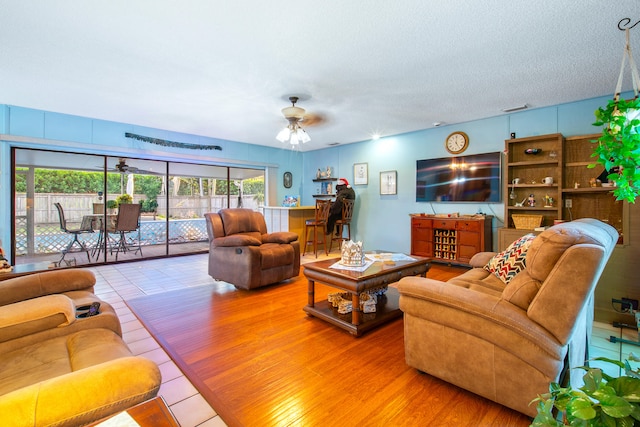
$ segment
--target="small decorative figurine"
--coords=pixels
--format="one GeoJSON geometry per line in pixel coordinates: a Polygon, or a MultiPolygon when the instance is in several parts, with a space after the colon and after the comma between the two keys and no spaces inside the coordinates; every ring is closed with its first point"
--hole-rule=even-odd
{"type": "Polygon", "coordinates": [[[530,194],[528,200],[528,205],[531,207],[535,207],[535,202],[536,204],[535,198],[533,194],[530,194]]]}
{"type": "Polygon", "coordinates": [[[545,207],[553,207],[554,199],[548,195],[545,195],[545,207]]]}

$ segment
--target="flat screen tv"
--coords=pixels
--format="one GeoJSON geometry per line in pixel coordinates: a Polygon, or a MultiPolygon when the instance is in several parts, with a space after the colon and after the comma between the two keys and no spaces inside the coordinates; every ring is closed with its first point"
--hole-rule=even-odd
{"type": "Polygon", "coordinates": [[[416,172],[416,202],[474,202],[497,203],[501,202],[501,152],[494,152],[474,155],[418,160],[416,172]]]}

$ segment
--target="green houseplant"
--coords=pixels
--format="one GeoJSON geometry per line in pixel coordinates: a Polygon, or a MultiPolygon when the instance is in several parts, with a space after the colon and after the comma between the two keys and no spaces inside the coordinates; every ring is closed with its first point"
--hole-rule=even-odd
{"type": "MultiPolygon", "coordinates": [[[[625,31],[626,42],[623,54],[623,59],[613,99],[608,102],[606,106],[598,108],[595,112],[596,119],[595,126],[603,126],[602,134],[598,139],[592,157],[597,157],[597,162],[603,165],[608,173],[607,179],[615,185],[613,192],[617,200],[624,200],[634,203],[640,189],[640,136],[637,131],[640,124],[640,99],[638,98],[640,89],[640,75],[632,55],[629,31],[634,25],[629,28],[630,19],[624,18],[618,24],[618,29],[625,31]],[[625,100],[621,98],[622,83],[627,60],[629,64],[635,97],[629,100],[625,100]]],[[[590,164],[590,169],[596,166],[590,164]]]]}
{"type": "Polygon", "coordinates": [[[107,200],[106,203],[107,212],[110,214],[114,214],[118,206],[118,202],[115,200],[107,200]]]}
{"type": "Polygon", "coordinates": [[[542,394],[531,402],[537,402],[537,415],[530,426],[536,427],[561,426],[601,426],[605,427],[614,426],[640,426],[640,372],[632,367],[629,361],[638,362],[640,359],[632,353],[625,362],[601,357],[594,359],[614,364],[624,370],[625,375],[614,377],[608,375],[599,368],[582,367],[586,372],[584,376],[584,386],[578,389],[574,389],[570,387],[563,388],[557,383],[550,383],[549,393],[542,394]]]}
{"type": "MultiPolygon", "coordinates": [[[[597,157],[597,162],[604,166],[605,170],[609,171],[608,180],[616,185],[613,192],[617,200],[624,200],[634,203],[640,191],[640,135],[638,131],[640,124],[640,100],[636,97],[630,100],[621,100],[616,98],[608,102],[606,107],[599,108],[595,113],[596,119],[595,126],[603,126],[602,134],[596,142],[592,157],[597,157]]],[[[596,165],[589,165],[591,169],[596,165]]]]}

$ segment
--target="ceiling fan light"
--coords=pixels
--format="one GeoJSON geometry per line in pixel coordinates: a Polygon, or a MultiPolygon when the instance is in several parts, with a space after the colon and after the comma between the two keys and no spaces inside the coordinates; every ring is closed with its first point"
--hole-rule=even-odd
{"type": "Polygon", "coordinates": [[[283,143],[287,141],[289,139],[290,131],[288,127],[285,127],[277,134],[276,139],[283,143]]]}
{"type": "Polygon", "coordinates": [[[299,128],[297,132],[297,136],[299,140],[303,143],[309,142],[311,140],[309,136],[304,129],[300,128],[299,128]]]}
{"type": "Polygon", "coordinates": [[[291,145],[298,145],[299,143],[299,141],[297,133],[291,133],[290,142],[291,145]]]}

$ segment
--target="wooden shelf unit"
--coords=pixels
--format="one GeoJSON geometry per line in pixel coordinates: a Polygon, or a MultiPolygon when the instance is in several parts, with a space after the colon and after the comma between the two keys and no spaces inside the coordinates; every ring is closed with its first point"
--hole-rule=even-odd
{"type": "Polygon", "coordinates": [[[623,237],[628,229],[628,203],[617,201],[611,193],[612,188],[599,186],[592,187],[589,182],[603,171],[603,167],[587,168],[591,164],[595,164],[597,159],[590,157],[594,147],[592,141],[597,140],[599,134],[563,137],[560,133],[506,140],[505,145],[506,152],[504,192],[505,196],[505,227],[498,230],[498,250],[504,250],[506,246],[519,237],[534,230],[514,229],[513,214],[543,215],[541,226],[552,226],[555,220],[569,220],[590,217],[609,223],[617,229],[621,236],[619,243],[623,243],[623,237]],[[553,207],[545,207],[545,195],[554,198],[553,207]],[[539,148],[543,150],[538,154],[525,154],[527,148],[539,148]],[[542,178],[552,176],[555,182],[551,185],[542,184],[542,178]],[[531,193],[536,201],[535,207],[528,206],[526,201],[531,193]],[[515,203],[525,201],[524,206],[515,206],[515,203]],[[520,184],[514,184],[514,178],[520,178],[520,184]],[[512,192],[517,196],[511,199],[512,192]]]}
{"type": "Polygon", "coordinates": [[[505,140],[506,159],[505,166],[506,174],[504,184],[505,206],[505,224],[507,228],[515,228],[512,214],[520,214],[543,215],[542,226],[553,225],[555,219],[562,219],[562,178],[561,169],[564,139],[561,133],[531,137],[505,140]],[[545,196],[553,198],[553,207],[545,206],[545,196]],[[540,154],[526,154],[526,149],[541,149],[540,154]],[[551,185],[543,184],[544,177],[552,177],[554,181],[551,185]],[[529,206],[528,199],[531,194],[535,200],[535,206],[529,206]],[[514,204],[525,201],[523,206],[517,206],[514,204]],[[514,179],[520,179],[520,184],[514,184],[514,179]],[[516,198],[511,198],[513,194],[516,198]]]}
{"type": "Polygon", "coordinates": [[[467,265],[473,255],[479,252],[492,250],[492,216],[482,216],[445,218],[414,214],[411,218],[411,254],[431,258],[436,262],[467,265]]]}

